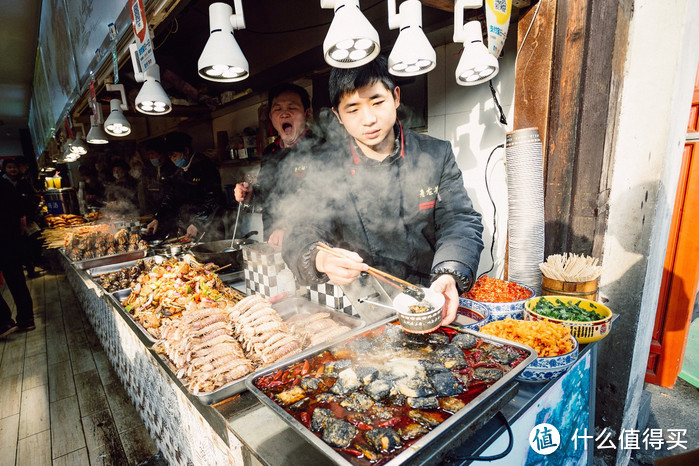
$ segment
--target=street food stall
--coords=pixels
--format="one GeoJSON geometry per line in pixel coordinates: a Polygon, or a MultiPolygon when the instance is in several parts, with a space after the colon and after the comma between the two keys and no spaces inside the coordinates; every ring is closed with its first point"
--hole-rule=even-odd
{"type": "MultiPolygon", "coordinates": [[[[179,129],[193,136],[193,148],[215,163],[227,203],[222,207],[225,240],[210,242],[206,232],[149,238],[145,234],[152,218],[133,211],[127,215],[87,214],[84,192],[47,182],[46,199],[49,209],[44,233],[123,384],[160,450],[172,464],[271,464],[460,464],[481,459],[524,462],[532,454],[541,423],[557,427],[558,449],[548,458],[592,463],[589,432],[594,432],[597,342],[609,333],[616,316],[599,301],[599,277],[549,277],[542,268],[545,248],[544,173],[547,128],[511,131],[516,58],[525,36],[507,38],[507,29],[518,22],[513,12],[537,15],[539,1],[487,2],[482,14],[467,2],[422,1],[389,3],[389,21],[375,4],[362,9],[356,1],[321,1],[326,12],[307,12],[313,25],[303,40],[298,39],[306,28],[284,29],[278,22],[289,9],[281,0],[266,8],[234,2],[128,2],[128,8],[115,12],[109,57],[80,57],[78,97],[68,110],[67,132],[52,143],[50,161],[74,167],[62,184],[77,186],[75,164],[101,164],[106,157],[129,158],[144,142],[179,129]],[[278,252],[264,242],[259,200],[235,202],[234,185],[256,180],[265,146],[273,139],[265,101],[267,89],[282,80],[292,81],[313,95],[314,130],[329,138],[338,128],[326,95],[329,67],[341,68],[356,57],[382,48],[376,44],[322,45],[326,28],[355,5],[374,22],[388,23],[380,40],[392,29],[407,30],[419,20],[429,39],[441,41],[430,63],[402,63],[392,52],[389,60],[401,90],[400,122],[409,129],[451,141],[469,194],[487,226],[475,287],[460,297],[457,318],[451,326],[420,328],[420,312],[403,313],[395,291],[374,275],[344,287],[328,283],[299,286],[278,252]],[[223,30],[238,50],[265,50],[224,69],[212,64],[217,34],[223,30]],[[78,160],[71,150],[74,121],[90,127],[90,151],[78,160]],[[199,38],[204,45],[196,67],[182,56],[199,38]],[[486,64],[476,72],[457,56],[472,57],[484,51],[486,64]],[[494,175],[494,154],[508,156],[504,172],[494,175]],[[267,40],[261,25],[280,31],[273,41],[267,40]],[[507,219],[494,207],[508,205],[507,219]],[[537,295],[556,295],[549,304],[537,295]],[[495,87],[482,85],[498,75],[495,87]],[[438,78],[424,76],[436,67],[438,78]]],[[[437,187],[420,187],[420,196],[439,196],[437,187]]],[[[435,207],[425,200],[419,209],[435,207]]],[[[441,303],[430,307],[441,315],[441,303]]],[[[147,163],[143,173],[156,172],[147,163]]]]}
{"type": "MultiPolygon", "coordinates": [[[[260,293],[246,294],[246,284],[237,275],[225,284],[215,264],[200,264],[191,256],[130,258],[120,254],[73,262],[62,249],[55,252],[87,317],[92,324],[110,360],[153,439],[171,464],[248,464],[252,456],[264,464],[423,464],[439,461],[460,465],[460,458],[497,455],[526,455],[530,430],[545,420],[559,428],[562,448],[555,454],[583,459],[587,455],[576,435],[593,424],[596,346],[593,342],[566,354],[569,360],[541,376],[524,373],[539,358],[532,347],[474,330],[473,321],[483,324],[482,309],[463,298],[460,324],[422,335],[404,332],[395,314],[371,321],[311,301],[302,291],[274,302],[260,293]],[[316,427],[318,413],[326,412],[346,416],[334,421],[350,427],[349,436],[359,438],[373,430],[382,435],[368,444],[330,439],[316,427]],[[312,401],[302,393],[315,383],[330,387],[330,391],[312,390],[312,401]],[[196,361],[227,365],[227,369],[215,370],[196,361]],[[168,292],[184,282],[190,285],[176,294],[168,292]],[[216,358],[206,358],[207,350],[219,353],[216,358]],[[398,393],[388,394],[397,379],[398,393]],[[381,442],[398,442],[382,450],[381,442]],[[272,343],[255,346],[255,339],[272,343]],[[323,332],[327,338],[309,340],[323,332]],[[206,339],[219,342],[207,348],[206,339]],[[269,337],[258,329],[270,328],[269,337]]],[[[383,315],[377,305],[357,303],[361,316],[383,315]]]]}

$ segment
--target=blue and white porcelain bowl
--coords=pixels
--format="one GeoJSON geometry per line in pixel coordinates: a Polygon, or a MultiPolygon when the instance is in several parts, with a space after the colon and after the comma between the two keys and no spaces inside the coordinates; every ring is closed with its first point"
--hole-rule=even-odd
{"type": "Polygon", "coordinates": [[[577,340],[571,336],[573,343],[573,349],[568,353],[558,356],[542,357],[538,357],[533,361],[521,372],[516,377],[517,380],[528,382],[544,382],[558,377],[562,375],[570,369],[577,359],[579,346],[577,340]]]}
{"type": "Polygon", "coordinates": [[[475,301],[468,298],[460,297],[459,300],[459,305],[465,307],[470,307],[472,303],[473,303],[487,307],[490,314],[490,321],[502,320],[506,318],[510,318],[520,320],[524,320],[524,311],[527,300],[537,295],[531,287],[519,284],[524,288],[528,290],[531,294],[528,298],[517,301],[495,303],[489,302],[475,301]]]}
{"type": "Polygon", "coordinates": [[[469,300],[470,301],[468,305],[464,305],[460,302],[457,311],[457,315],[456,319],[452,324],[463,328],[467,328],[475,331],[479,331],[480,327],[490,322],[490,311],[484,304],[469,300]]]}

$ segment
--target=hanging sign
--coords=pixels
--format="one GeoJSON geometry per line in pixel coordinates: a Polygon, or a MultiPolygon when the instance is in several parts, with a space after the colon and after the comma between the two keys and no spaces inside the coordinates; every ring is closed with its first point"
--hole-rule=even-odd
{"type": "Polygon", "coordinates": [[[73,135],[70,121],[68,117],[66,117],[64,121],[64,124],[68,138],[73,139],[73,135]]]}
{"type": "Polygon", "coordinates": [[[118,58],[116,50],[116,46],[117,30],[113,22],[108,24],[111,47],[111,51],[113,66],[114,84],[119,84],[119,79],[118,58]]]}
{"type": "Polygon", "coordinates": [[[95,114],[96,119],[98,114],[96,94],[94,84],[94,80],[93,78],[90,82],[89,91],[90,89],[89,97],[90,95],[90,102],[92,109],[94,116],[95,114]]]}
{"type": "Polygon", "coordinates": [[[150,66],[155,64],[154,53],[152,44],[148,28],[143,0],[130,0],[130,12],[132,21],[132,25],[136,38],[138,57],[141,66],[141,70],[144,71],[150,66]]]}

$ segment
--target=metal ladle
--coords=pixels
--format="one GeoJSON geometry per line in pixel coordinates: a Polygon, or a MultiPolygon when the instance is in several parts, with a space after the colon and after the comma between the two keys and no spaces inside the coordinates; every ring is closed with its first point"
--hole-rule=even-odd
{"type": "Polygon", "coordinates": [[[357,298],[358,303],[366,303],[380,307],[386,308],[395,311],[397,310],[392,306],[377,302],[372,300],[379,297],[379,293],[374,293],[372,294],[367,296],[363,298],[357,298]]]}
{"type": "Polygon", "coordinates": [[[242,202],[239,202],[238,205],[236,219],[234,226],[233,234],[230,247],[223,249],[222,252],[234,252],[238,250],[235,247],[235,241],[239,218],[242,205],[242,202]]]}

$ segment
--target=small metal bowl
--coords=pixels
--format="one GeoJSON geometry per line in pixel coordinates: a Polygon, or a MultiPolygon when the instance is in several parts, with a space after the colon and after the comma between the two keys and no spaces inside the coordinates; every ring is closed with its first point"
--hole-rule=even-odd
{"type": "Polygon", "coordinates": [[[393,301],[393,306],[396,310],[399,318],[399,322],[401,326],[406,332],[419,334],[428,333],[437,329],[440,325],[443,318],[442,310],[445,300],[443,295],[426,288],[422,288],[425,294],[425,300],[429,302],[433,309],[427,312],[417,313],[411,312],[410,306],[419,303],[416,299],[404,293],[402,293],[395,297],[393,301]]]}

